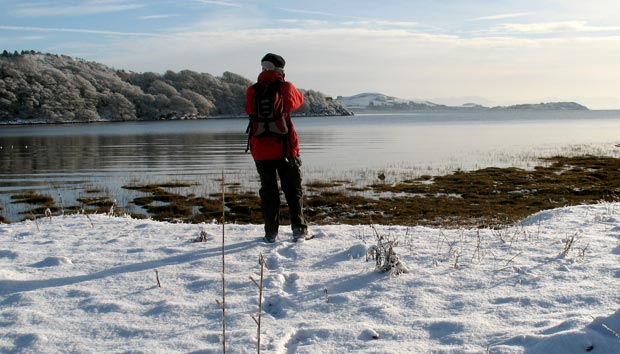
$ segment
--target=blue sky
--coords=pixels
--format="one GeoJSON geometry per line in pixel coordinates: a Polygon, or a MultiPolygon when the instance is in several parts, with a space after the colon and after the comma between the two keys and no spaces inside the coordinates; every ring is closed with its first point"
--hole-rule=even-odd
{"type": "Polygon", "coordinates": [[[615,0],[481,0],[467,1],[445,0],[380,1],[324,0],[303,1],[251,0],[57,0],[35,1],[0,0],[0,49],[38,51],[69,55],[104,63],[115,68],[142,72],[186,69],[220,75],[225,71],[231,71],[252,79],[258,75],[260,58],[267,52],[280,53],[287,61],[287,78],[301,88],[318,90],[328,95],[351,95],[363,92],[379,92],[399,97],[454,104],[472,101],[485,104],[508,104],[530,102],[573,100],[595,109],[620,108],[620,4],[615,0]]]}

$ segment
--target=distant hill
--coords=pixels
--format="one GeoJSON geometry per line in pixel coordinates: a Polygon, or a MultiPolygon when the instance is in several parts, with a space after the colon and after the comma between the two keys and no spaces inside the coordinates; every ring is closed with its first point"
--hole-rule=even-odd
{"type": "Polygon", "coordinates": [[[494,107],[494,109],[522,110],[588,110],[588,108],[584,106],[574,102],[548,102],[550,103],[526,104],[521,104],[504,107],[494,107]]]}
{"type": "Polygon", "coordinates": [[[379,93],[363,93],[352,96],[344,97],[339,95],[336,101],[346,108],[354,112],[399,112],[429,110],[588,110],[588,108],[575,102],[555,102],[532,104],[523,104],[507,106],[486,107],[476,103],[467,103],[461,106],[449,106],[426,101],[409,100],[386,95],[379,93]]]}
{"type": "MultiPolygon", "coordinates": [[[[254,82],[236,74],[227,71],[220,77],[188,70],[178,72],[168,71],[163,74],[149,72],[137,73],[114,69],[102,64],[62,55],[44,54],[31,51],[10,54],[6,51],[0,55],[0,123],[41,123],[177,119],[192,119],[216,117],[244,116],[245,94],[247,87],[254,82]]],[[[294,114],[311,116],[324,115],[351,115],[349,111],[337,102],[326,97],[320,92],[309,90],[301,90],[305,96],[305,104],[294,114]]]]}
{"type": "Polygon", "coordinates": [[[404,111],[411,110],[423,110],[448,108],[448,106],[441,105],[426,101],[417,101],[398,98],[378,93],[362,93],[352,96],[346,97],[338,96],[336,100],[338,102],[348,109],[355,111],[389,111],[400,110],[404,111]]]}

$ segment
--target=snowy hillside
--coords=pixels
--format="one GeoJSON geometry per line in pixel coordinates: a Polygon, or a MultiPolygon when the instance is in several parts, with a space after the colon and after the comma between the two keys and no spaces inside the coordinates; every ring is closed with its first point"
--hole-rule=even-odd
{"type": "Polygon", "coordinates": [[[446,107],[431,102],[410,100],[403,99],[378,93],[364,93],[346,97],[340,96],[335,100],[346,108],[353,110],[388,110],[392,109],[396,110],[401,109],[405,110],[410,109],[432,109],[442,107],[446,107]]]}
{"type": "MultiPolygon", "coordinates": [[[[32,51],[12,54],[5,52],[0,57],[0,124],[12,124],[78,122],[187,119],[245,116],[245,95],[247,88],[254,82],[235,73],[225,72],[220,76],[186,70],[176,72],[169,70],[162,74],[150,72],[139,73],[113,69],[105,65],[63,55],[43,54],[32,51]]],[[[303,90],[306,101],[294,114],[308,116],[351,115],[348,111],[334,101],[325,97],[322,93],[312,90],[303,90]]]]}
{"type": "Polygon", "coordinates": [[[470,110],[569,110],[588,110],[588,108],[580,104],[573,102],[548,102],[529,104],[520,104],[508,106],[504,106],[486,107],[477,103],[466,103],[459,106],[449,106],[421,100],[409,100],[386,95],[379,93],[363,93],[357,95],[345,97],[341,96],[337,97],[336,101],[344,107],[355,112],[399,112],[429,110],[459,110],[463,109],[470,110]]]}
{"type": "MultiPolygon", "coordinates": [[[[316,239],[298,244],[289,241],[290,233],[283,232],[277,244],[261,243],[261,225],[225,225],[226,343],[228,353],[256,353],[257,329],[250,315],[258,315],[258,288],[249,278],[259,279],[259,255],[264,255],[265,268],[261,338],[263,353],[525,353],[529,354],[618,353],[620,346],[620,294],[616,286],[620,277],[620,204],[601,203],[539,212],[519,225],[499,230],[481,229],[442,229],[390,226],[311,226],[316,239]],[[377,244],[375,234],[400,243],[395,250],[410,272],[396,276],[375,271],[375,261],[366,261],[366,252],[377,244]]],[[[221,224],[175,224],[98,215],[72,215],[0,226],[0,353],[221,353],[221,310],[215,300],[222,300],[221,251],[221,224]],[[203,232],[209,237],[207,243],[190,242],[203,232]]]]}

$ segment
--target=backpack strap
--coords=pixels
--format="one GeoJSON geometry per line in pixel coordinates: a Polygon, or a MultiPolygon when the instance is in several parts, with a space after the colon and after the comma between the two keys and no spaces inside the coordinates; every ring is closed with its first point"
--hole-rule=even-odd
{"type": "Polygon", "coordinates": [[[251,122],[249,122],[247,127],[246,130],[246,134],[248,134],[247,144],[246,146],[245,153],[246,153],[250,150],[250,146],[251,130],[251,122]]]}

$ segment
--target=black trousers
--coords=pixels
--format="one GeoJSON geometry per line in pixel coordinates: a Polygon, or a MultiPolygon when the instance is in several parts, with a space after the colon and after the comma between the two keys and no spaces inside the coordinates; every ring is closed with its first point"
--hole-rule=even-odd
{"type": "Polygon", "coordinates": [[[307,229],[307,225],[303,213],[303,195],[301,173],[300,174],[301,160],[298,156],[293,158],[272,160],[255,160],[255,164],[260,177],[261,187],[259,191],[266,235],[277,234],[280,223],[280,195],[278,187],[278,176],[288,205],[290,218],[291,228],[295,231],[299,231],[307,229]]]}

